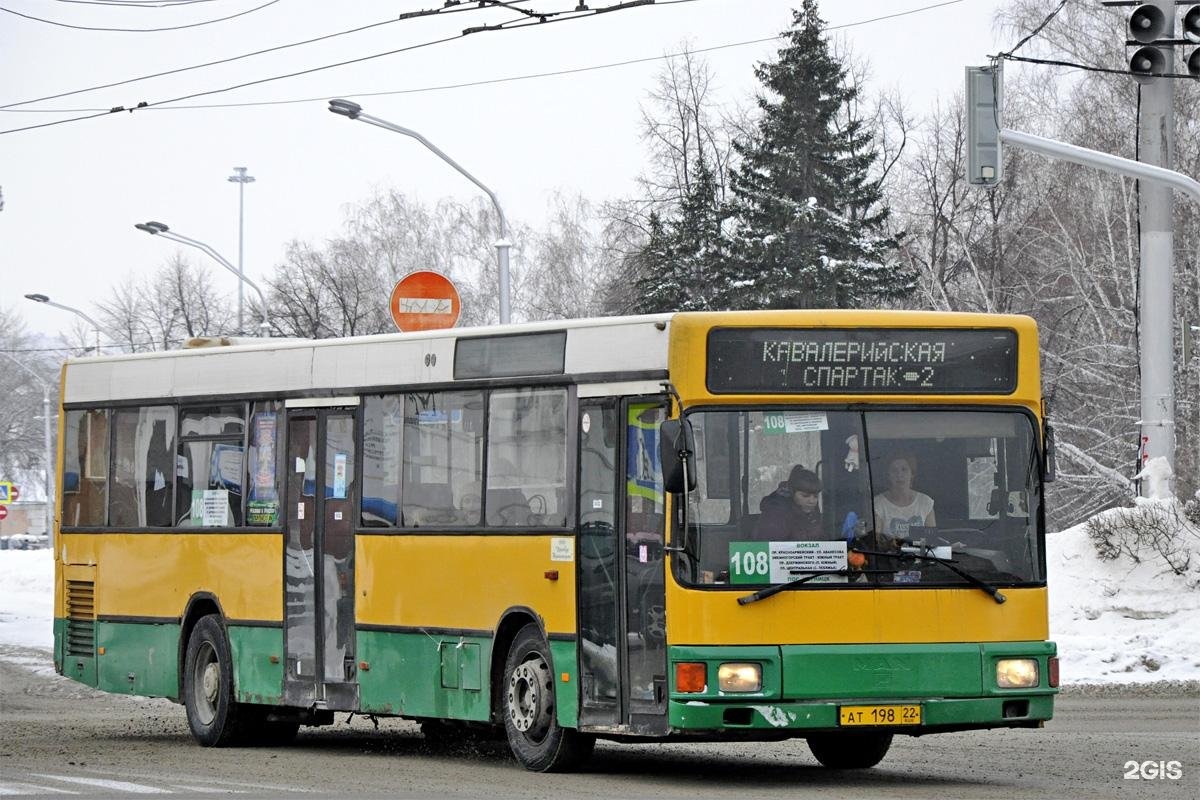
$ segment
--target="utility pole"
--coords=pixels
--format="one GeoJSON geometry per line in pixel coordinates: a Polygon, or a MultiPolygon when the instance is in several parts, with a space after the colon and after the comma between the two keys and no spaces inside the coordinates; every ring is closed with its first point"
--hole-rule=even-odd
{"type": "MultiPolygon", "coordinates": [[[[1175,466],[1173,338],[1172,190],[1182,191],[1200,204],[1200,182],[1175,170],[1149,162],[1148,151],[1170,164],[1174,154],[1172,90],[1169,84],[1154,105],[1154,122],[1148,124],[1144,91],[1139,132],[1140,160],[1136,161],[1001,127],[1003,113],[1001,67],[995,64],[988,67],[967,67],[967,181],[973,185],[996,186],[1001,177],[1002,144],[1139,179],[1141,207],[1141,251],[1139,320],[1141,384],[1141,412],[1139,450],[1139,468],[1152,458],[1163,457],[1173,475],[1175,466]]],[[[1170,83],[1171,78],[1150,76],[1168,73],[1166,58],[1153,46],[1140,47],[1131,59],[1131,71],[1140,82],[1170,83]]],[[[1140,5],[1131,18],[1130,28],[1136,39],[1139,27],[1135,24],[1137,13],[1161,14],[1156,6],[1140,5]]],[[[1192,19],[1200,25],[1200,12],[1192,19]]]]}
{"type": "MultiPolygon", "coordinates": [[[[1143,467],[1150,458],[1164,457],[1174,473],[1176,436],[1174,425],[1175,412],[1173,331],[1174,327],[1173,287],[1173,193],[1170,187],[1154,181],[1139,181],[1140,253],[1138,327],[1140,337],[1141,409],[1140,463],[1143,467]]],[[[1136,76],[1140,84],[1140,111],[1137,136],[1140,161],[1172,171],[1174,161],[1174,78],[1136,76]]],[[[1173,0],[1156,0],[1135,10],[1130,19],[1130,31],[1137,41],[1168,42],[1174,38],[1175,4],[1173,0]],[[1139,14],[1154,16],[1158,24],[1142,25],[1139,14]],[[1157,16],[1148,9],[1157,9],[1157,16]]],[[[1155,43],[1154,47],[1162,54],[1168,72],[1174,72],[1174,46],[1168,43],[1155,43]]]]}
{"type": "MultiPolygon", "coordinates": [[[[239,183],[239,217],[237,273],[240,279],[244,277],[244,188],[246,184],[254,182],[255,178],[248,175],[246,167],[235,167],[234,170],[236,174],[227,178],[229,182],[239,183]]],[[[237,331],[239,335],[244,335],[244,289],[243,280],[239,280],[238,293],[237,331]]]]}

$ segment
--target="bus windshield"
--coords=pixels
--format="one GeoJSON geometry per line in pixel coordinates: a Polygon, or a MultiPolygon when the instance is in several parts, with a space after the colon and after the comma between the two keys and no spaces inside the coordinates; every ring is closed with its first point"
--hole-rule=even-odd
{"type": "Polygon", "coordinates": [[[679,559],[678,579],[689,584],[771,585],[806,578],[807,587],[887,585],[896,587],[967,584],[960,572],[995,585],[1043,583],[1041,473],[1031,414],[1009,410],[838,410],[793,406],[764,409],[706,410],[689,413],[696,439],[698,488],[689,494],[688,537],[691,559],[679,559]],[[937,561],[950,560],[958,572],[937,561]]]}

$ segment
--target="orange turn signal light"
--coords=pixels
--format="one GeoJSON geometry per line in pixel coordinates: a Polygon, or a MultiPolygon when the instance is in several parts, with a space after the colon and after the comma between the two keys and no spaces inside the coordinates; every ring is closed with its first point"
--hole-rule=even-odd
{"type": "Polygon", "coordinates": [[[675,691],[682,693],[700,693],[706,690],[706,664],[702,662],[677,662],[675,666],[675,691]]]}

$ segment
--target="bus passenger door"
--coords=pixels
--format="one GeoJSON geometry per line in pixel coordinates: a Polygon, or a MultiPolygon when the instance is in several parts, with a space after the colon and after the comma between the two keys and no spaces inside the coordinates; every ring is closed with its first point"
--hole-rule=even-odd
{"type": "Polygon", "coordinates": [[[284,694],[287,705],[354,711],[358,705],[356,675],[354,609],[354,535],[356,499],[355,411],[347,408],[289,409],[288,432],[287,528],[285,532],[284,615],[286,662],[284,694]]]}
{"type": "Polygon", "coordinates": [[[657,435],[665,411],[660,403],[609,399],[580,399],[579,516],[578,564],[580,675],[580,724],[588,729],[651,733],[665,732],[666,669],[663,556],[664,518],[661,470],[658,460],[657,435]]]}

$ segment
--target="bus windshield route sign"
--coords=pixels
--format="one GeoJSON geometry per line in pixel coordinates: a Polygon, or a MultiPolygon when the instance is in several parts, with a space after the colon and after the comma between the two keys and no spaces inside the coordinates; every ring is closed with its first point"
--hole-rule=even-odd
{"type": "Polygon", "coordinates": [[[1017,386],[1017,338],[1014,330],[861,328],[845,329],[717,328],[711,331],[708,340],[707,386],[715,393],[937,394],[941,393],[1010,394],[1017,386]]]}

